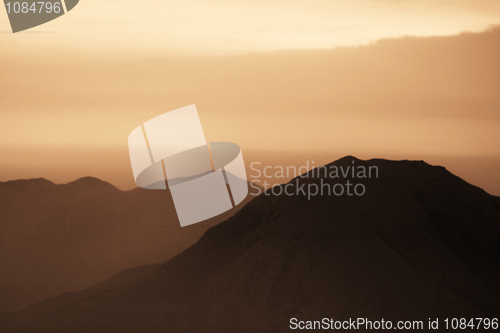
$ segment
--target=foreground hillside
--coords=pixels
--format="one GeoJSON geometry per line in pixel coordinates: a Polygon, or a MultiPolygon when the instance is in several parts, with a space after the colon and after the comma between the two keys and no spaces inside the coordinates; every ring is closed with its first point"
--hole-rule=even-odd
{"type": "MultiPolygon", "coordinates": [[[[377,165],[380,177],[362,180],[367,190],[364,196],[313,196],[260,195],[234,216],[207,231],[196,244],[161,265],[142,268],[136,278],[108,282],[79,294],[67,295],[40,303],[16,313],[5,314],[0,317],[0,329],[5,332],[280,332],[289,330],[290,317],[305,320],[320,320],[325,317],[340,320],[361,317],[376,320],[422,320],[427,323],[428,318],[465,317],[491,317],[500,313],[500,260],[500,200],[469,184],[440,167],[432,166],[420,161],[356,160],[350,156],[330,164],[335,166],[364,165],[377,165]]],[[[335,183],[337,179],[323,179],[308,177],[291,181],[308,184],[335,183]]]]}
{"type": "Polygon", "coordinates": [[[47,297],[53,297],[68,291],[77,291],[108,278],[122,270],[135,266],[162,262],[172,257],[196,242],[207,229],[228,218],[245,204],[203,223],[181,228],[169,192],[138,189],[122,192],[110,184],[95,178],[86,177],[67,184],[57,185],[45,179],[18,180],[0,183],[0,312],[19,309],[47,297]]]}

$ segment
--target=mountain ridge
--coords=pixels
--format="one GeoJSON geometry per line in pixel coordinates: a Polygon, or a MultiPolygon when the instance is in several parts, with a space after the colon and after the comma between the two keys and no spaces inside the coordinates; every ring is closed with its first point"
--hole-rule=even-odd
{"type": "MultiPolygon", "coordinates": [[[[350,317],[384,318],[392,320],[426,320],[430,317],[491,316],[500,310],[498,278],[500,211],[498,199],[454,176],[443,168],[416,162],[369,160],[362,163],[378,164],[380,171],[379,178],[365,179],[367,190],[364,196],[315,197],[275,195],[270,190],[254,199],[231,218],[207,230],[196,243],[148,274],[123,286],[100,291],[42,317],[33,318],[32,313],[36,307],[1,317],[0,326],[32,332],[62,332],[70,330],[77,332],[161,332],[166,330],[176,332],[288,332],[288,320],[293,317],[308,320],[321,320],[324,316],[344,320],[350,317]]],[[[334,183],[333,179],[298,177],[288,183],[319,184],[321,180],[334,183]]],[[[361,161],[348,158],[337,161],[332,165],[361,161]]]]}
{"type": "MultiPolygon", "coordinates": [[[[0,268],[0,311],[16,310],[48,297],[53,297],[65,292],[80,290],[110,277],[124,269],[146,264],[162,262],[178,253],[196,241],[205,230],[234,214],[242,205],[197,225],[181,228],[169,191],[155,191],[138,188],[123,192],[107,182],[91,177],[83,177],[65,184],[55,184],[43,178],[4,182],[0,183],[0,268]]],[[[243,204],[252,199],[249,195],[243,204]]]]}

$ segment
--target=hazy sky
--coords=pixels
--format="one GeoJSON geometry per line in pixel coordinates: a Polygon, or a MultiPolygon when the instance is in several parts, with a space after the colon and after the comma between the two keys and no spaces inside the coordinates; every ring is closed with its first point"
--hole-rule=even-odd
{"type": "Polygon", "coordinates": [[[424,159],[432,163],[445,164],[450,170],[498,195],[500,191],[500,37],[500,28],[480,33],[459,34],[464,31],[482,31],[494,24],[500,24],[500,1],[318,1],[166,1],[82,0],[74,10],[48,24],[17,34],[10,34],[5,11],[0,11],[0,181],[43,176],[57,182],[69,181],[90,174],[125,188],[134,187],[127,149],[127,137],[135,127],[154,116],[190,104],[197,105],[207,140],[236,142],[242,147],[246,161],[299,164],[308,159],[326,163],[349,154],[364,158],[424,159]],[[422,36],[418,37],[378,40],[406,35],[422,36]]]}
{"type": "MultiPolygon", "coordinates": [[[[212,0],[182,0],[176,1],[154,0],[129,1],[123,0],[81,0],[78,6],[68,14],[54,21],[16,36],[9,34],[0,35],[2,50],[20,51],[28,45],[36,51],[46,51],[89,53],[98,57],[109,56],[114,58],[136,56],[144,57],[161,54],[190,55],[222,54],[290,49],[330,48],[341,45],[358,45],[389,37],[451,35],[466,31],[480,31],[493,24],[500,24],[500,0],[342,0],[212,0]],[[54,32],[45,35],[39,32],[54,32]]],[[[0,13],[0,31],[6,32],[10,30],[6,13],[3,9],[0,13]]]]}

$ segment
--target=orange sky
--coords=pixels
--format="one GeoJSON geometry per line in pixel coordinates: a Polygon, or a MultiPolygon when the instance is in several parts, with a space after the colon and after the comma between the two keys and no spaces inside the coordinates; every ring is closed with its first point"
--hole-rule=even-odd
{"type": "Polygon", "coordinates": [[[66,15],[47,24],[16,35],[6,34],[10,29],[5,11],[0,11],[0,42],[3,51],[22,52],[30,49],[40,52],[37,56],[54,56],[54,51],[72,54],[85,54],[89,57],[98,58],[105,56],[113,59],[170,55],[214,55],[292,49],[329,49],[336,46],[365,44],[383,38],[397,37],[409,35],[418,36],[452,35],[465,31],[480,31],[491,25],[500,24],[500,2],[496,0],[303,0],[176,0],[171,1],[155,0],[128,1],[124,0],[81,0],[77,7],[66,15]]]}
{"type": "Polygon", "coordinates": [[[236,142],[240,145],[248,162],[256,160],[272,163],[303,163],[307,159],[325,163],[349,154],[364,158],[424,159],[432,163],[443,164],[455,173],[495,194],[500,195],[500,94],[500,28],[481,33],[456,35],[463,31],[482,31],[493,24],[500,24],[500,5],[498,1],[256,1],[217,1],[209,3],[200,1],[111,1],[82,0],[74,10],[61,18],[21,34],[9,34],[5,12],[0,9],[0,180],[43,176],[58,182],[70,181],[81,176],[94,175],[124,188],[134,187],[127,151],[127,137],[132,129],[154,116],[185,105],[196,104],[208,140],[236,142]],[[383,40],[370,45],[364,45],[381,38],[400,37],[405,35],[426,36],[383,40]]]}

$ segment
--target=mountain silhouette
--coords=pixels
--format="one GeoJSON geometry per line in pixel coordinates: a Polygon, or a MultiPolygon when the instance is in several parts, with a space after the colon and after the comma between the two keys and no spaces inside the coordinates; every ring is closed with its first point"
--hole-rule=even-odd
{"type": "MultiPolygon", "coordinates": [[[[422,320],[426,326],[429,318],[483,318],[498,315],[500,308],[500,260],[500,198],[493,196],[455,176],[442,167],[428,165],[422,161],[390,161],[377,159],[364,161],[349,156],[332,163],[326,167],[378,166],[379,177],[358,179],[347,173],[347,179],[367,187],[364,195],[316,196],[273,194],[270,190],[254,199],[228,220],[209,229],[195,244],[161,265],[145,266],[124,272],[107,281],[78,293],[68,294],[36,304],[18,312],[0,315],[0,329],[5,332],[289,332],[290,319],[309,320],[363,318],[374,320],[422,320]]],[[[315,170],[296,178],[288,184],[304,185],[345,182],[345,179],[325,178],[315,170]]]]}
{"type": "Polygon", "coordinates": [[[57,185],[43,178],[0,182],[0,312],[19,309],[48,297],[53,297],[66,292],[80,290],[110,277],[124,269],[140,265],[163,262],[184,250],[198,240],[207,229],[226,219],[240,209],[242,205],[217,217],[188,227],[181,228],[169,192],[139,189],[122,191],[107,182],[91,177],[85,177],[69,183],[57,185]]]}

